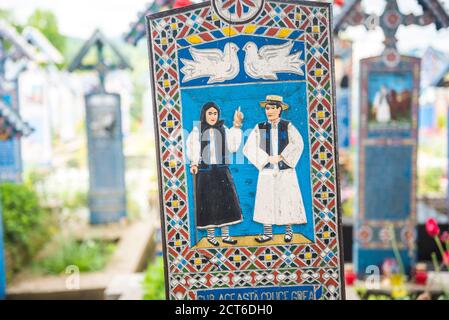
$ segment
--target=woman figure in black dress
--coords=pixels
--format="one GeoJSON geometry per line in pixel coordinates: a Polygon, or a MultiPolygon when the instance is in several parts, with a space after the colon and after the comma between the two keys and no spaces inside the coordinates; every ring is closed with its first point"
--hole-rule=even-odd
{"type": "Polygon", "coordinates": [[[224,121],[220,119],[220,109],[214,102],[208,102],[202,107],[199,127],[194,127],[187,140],[187,155],[190,161],[190,171],[194,176],[195,182],[196,223],[198,229],[207,229],[207,241],[214,246],[220,246],[215,237],[215,228],[222,228],[222,242],[232,244],[238,243],[229,234],[229,226],[242,221],[242,212],[231,173],[228,167],[229,161],[229,154],[237,151],[242,141],[242,133],[241,128],[244,114],[238,108],[234,115],[233,127],[229,129],[224,125],[224,121]]]}

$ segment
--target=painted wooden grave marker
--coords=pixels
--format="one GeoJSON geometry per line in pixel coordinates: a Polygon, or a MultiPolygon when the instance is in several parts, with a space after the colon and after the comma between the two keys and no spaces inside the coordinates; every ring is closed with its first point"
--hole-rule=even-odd
{"type": "Polygon", "coordinates": [[[130,67],[127,61],[113,44],[108,41],[101,31],[96,30],[89,40],[85,43],[69,67],[69,71],[80,70],[92,70],[97,71],[99,78],[99,86],[85,95],[86,111],[86,127],[88,144],[89,168],[89,198],[90,224],[103,224],[117,221],[126,216],[125,162],[124,158],[120,101],[120,95],[106,91],[104,82],[108,71],[119,69],[125,69],[130,67]],[[91,49],[96,51],[97,59],[94,64],[86,64],[82,61],[91,49]],[[110,49],[115,60],[106,59],[105,52],[106,48],[110,49]]]}
{"type": "Polygon", "coordinates": [[[330,3],[267,0],[231,1],[216,0],[152,15],[147,18],[157,146],[161,212],[166,279],[167,298],[174,299],[340,299],[345,298],[342,267],[337,149],[335,143],[335,94],[333,72],[331,19],[332,12],[330,3]]]}
{"type": "Polygon", "coordinates": [[[383,12],[379,18],[364,12],[361,0],[348,0],[345,4],[334,26],[337,33],[352,25],[363,25],[369,30],[373,27],[372,22],[377,21],[385,36],[385,48],[381,56],[361,60],[360,73],[361,82],[360,101],[358,157],[356,180],[358,195],[354,228],[354,262],[356,271],[361,275],[369,275],[373,267],[378,267],[387,259],[402,257],[398,263],[402,270],[393,270],[393,272],[409,272],[416,259],[416,160],[420,74],[420,59],[400,55],[396,46],[397,41],[396,34],[400,26],[416,25],[423,26],[434,23],[438,30],[449,26],[449,17],[441,3],[436,0],[417,0],[423,11],[421,15],[403,14],[400,10],[396,0],[387,1],[383,12]]]}

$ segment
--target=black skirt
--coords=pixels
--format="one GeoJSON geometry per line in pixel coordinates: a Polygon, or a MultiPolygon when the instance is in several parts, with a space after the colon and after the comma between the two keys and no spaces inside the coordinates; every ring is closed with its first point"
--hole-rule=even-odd
{"type": "Polygon", "coordinates": [[[196,219],[196,224],[198,229],[217,227],[221,227],[238,223],[242,221],[242,213],[232,176],[228,167],[224,165],[209,165],[199,169],[198,173],[195,177],[196,184],[195,189],[196,219]]]}

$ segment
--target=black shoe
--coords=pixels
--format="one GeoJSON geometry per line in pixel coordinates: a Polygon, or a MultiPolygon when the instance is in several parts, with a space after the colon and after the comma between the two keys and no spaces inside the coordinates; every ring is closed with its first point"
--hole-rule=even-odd
{"type": "Polygon", "coordinates": [[[219,242],[214,238],[207,238],[207,241],[214,246],[217,247],[219,246],[219,242]]]}
{"type": "Polygon", "coordinates": [[[230,237],[225,237],[227,238],[223,238],[222,241],[224,243],[233,245],[237,244],[237,240],[233,239],[230,237]]]}
{"type": "Polygon", "coordinates": [[[261,236],[260,236],[256,238],[255,239],[256,242],[260,243],[264,243],[272,240],[272,236],[263,235],[261,236]]]}
{"type": "Polygon", "coordinates": [[[292,241],[293,237],[293,235],[291,234],[286,234],[284,238],[284,239],[286,243],[290,243],[292,241]]]}

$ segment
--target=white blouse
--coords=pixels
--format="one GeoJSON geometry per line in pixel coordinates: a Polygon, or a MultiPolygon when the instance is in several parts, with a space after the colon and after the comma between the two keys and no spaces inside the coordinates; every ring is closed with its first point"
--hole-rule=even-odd
{"type": "MultiPolygon", "coordinates": [[[[187,156],[192,165],[199,165],[201,158],[201,146],[200,135],[198,127],[194,127],[192,131],[189,135],[186,142],[187,156]]],[[[242,140],[242,130],[237,128],[233,127],[229,129],[225,126],[226,138],[226,145],[228,152],[233,153],[237,152],[241,144],[242,140]]],[[[216,145],[214,137],[215,134],[219,134],[219,130],[213,129],[206,130],[209,134],[208,141],[210,141],[209,147],[210,151],[210,164],[218,164],[215,154],[216,145]]]]}

